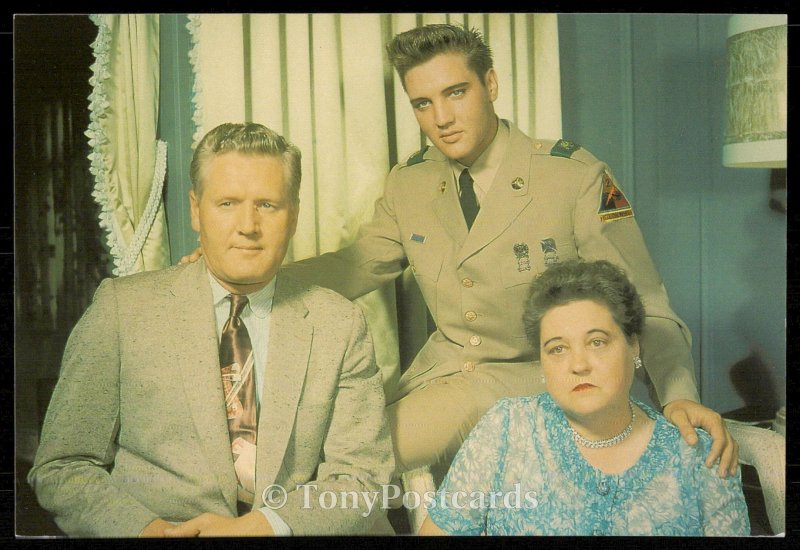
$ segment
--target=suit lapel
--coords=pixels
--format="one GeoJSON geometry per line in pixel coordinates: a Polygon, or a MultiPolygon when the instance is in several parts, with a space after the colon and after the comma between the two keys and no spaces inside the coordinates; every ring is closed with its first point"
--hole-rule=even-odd
{"type": "Polygon", "coordinates": [[[279,275],[277,280],[270,321],[270,330],[268,352],[262,391],[261,409],[258,427],[258,448],[256,472],[256,496],[260,495],[266,486],[276,481],[294,425],[299,401],[304,386],[313,336],[313,326],[307,317],[308,311],[301,298],[302,287],[292,279],[279,275]]]}
{"type": "Polygon", "coordinates": [[[182,381],[195,427],[211,471],[215,474],[222,493],[231,510],[236,511],[236,491],[237,481],[230,449],[230,442],[220,373],[213,301],[204,262],[200,261],[183,269],[171,290],[175,312],[173,330],[178,344],[174,361],[182,381]]]}
{"type": "Polygon", "coordinates": [[[511,124],[507,151],[490,189],[483,201],[478,215],[459,253],[458,266],[504,232],[526,206],[530,203],[532,196],[529,192],[530,185],[532,141],[520,131],[511,124]]]}

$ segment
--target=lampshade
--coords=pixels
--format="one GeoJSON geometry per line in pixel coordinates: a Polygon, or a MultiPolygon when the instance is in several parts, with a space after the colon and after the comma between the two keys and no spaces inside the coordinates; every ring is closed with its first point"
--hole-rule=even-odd
{"type": "Polygon", "coordinates": [[[723,165],[730,167],[780,168],[786,167],[787,107],[787,31],[788,19],[786,15],[731,15],[728,26],[726,91],[727,95],[726,115],[727,120],[723,150],[723,165]]]}

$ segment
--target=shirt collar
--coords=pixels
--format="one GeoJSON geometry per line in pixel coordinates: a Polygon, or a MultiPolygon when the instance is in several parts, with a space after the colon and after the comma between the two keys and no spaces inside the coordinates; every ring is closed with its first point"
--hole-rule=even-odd
{"type": "MultiPolygon", "coordinates": [[[[248,300],[248,306],[257,318],[264,318],[270,313],[276,286],[276,281],[277,277],[273,277],[271,281],[263,288],[255,292],[247,294],[248,300]]],[[[225,300],[231,293],[223,287],[211,273],[207,272],[208,277],[211,285],[213,300],[215,307],[225,300]]]]}
{"type": "Polygon", "coordinates": [[[498,119],[498,128],[495,136],[493,140],[486,149],[475,161],[470,167],[466,167],[459,162],[451,159],[451,165],[456,181],[464,168],[469,168],[469,172],[473,179],[475,186],[483,193],[475,192],[484,196],[489,190],[491,186],[498,169],[502,162],[508,145],[510,131],[505,121],[498,119]]]}

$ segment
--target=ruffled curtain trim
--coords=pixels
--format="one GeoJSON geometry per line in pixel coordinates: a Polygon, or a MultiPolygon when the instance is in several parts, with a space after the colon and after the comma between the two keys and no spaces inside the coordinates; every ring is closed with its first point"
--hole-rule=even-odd
{"type": "Polygon", "coordinates": [[[193,109],[192,120],[194,125],[193,142],[193,149],[195,149],[203,136],[202,124],[203,120],[202,105],[202,85],[198,59],[200,47],[199,42],[199,34],[202,20],[199,14],[188,14],[188,22],[186,26],[191,36],[191,47],[189,53],[189,61],[192,68],[193,75],[192,100],[193,109]]]}
{"type": "Polygon", "coordinates": [[[131,243],[126,244],[122,231],[114,215],[114,206],[112,197],[116,196],[117,190],[109,177],[109,172],[102,148],[109,143],[102,121],[106,118],[111,105],[105,89],[105,82],[110,78],[111,46],[111,32],[102,15],[90,15],[90,19],[98,26],[98,34],[96,39],[91,45],[95,59],[91,67],[92,75],[89,80],[93,90],[89,96],[89,107],[90,123],[85,134],[89,139],[90,153],[88,157],[90,161],[90,171],[96,180],[92,195],[101,208],[98,225],[107,232],[107,243],[114,262],[113,274],[117,276],[127,275],[136,271],[135,265],[154,222],[161,203],[167,158],[167,143],[157,139],[154,174],[146,208],[136,229],[131,243]]]}

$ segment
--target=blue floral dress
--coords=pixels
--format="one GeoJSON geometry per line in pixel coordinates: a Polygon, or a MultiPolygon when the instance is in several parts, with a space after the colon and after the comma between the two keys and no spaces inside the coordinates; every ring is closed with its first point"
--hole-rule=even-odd
{"type": "Polygon", "coordinates": [[[437,494],[427,503],[429,515],[435,524],[450,535],[594,535],[747,536],[751,530],[739,475],[720,480],[716,468],[705,468],[704,462],[712,441],[706,432],[698,431],[700,441],[694,448],[686,444],[678,430],[661,415],[642,403],[635,401],[656,423],[651,440],[637,463],[620,474],[604,474],[586,461],[575,444],[565,415],[548,393],[539,396],[502,399],[480,420],[462,446],[437,494]]]}

